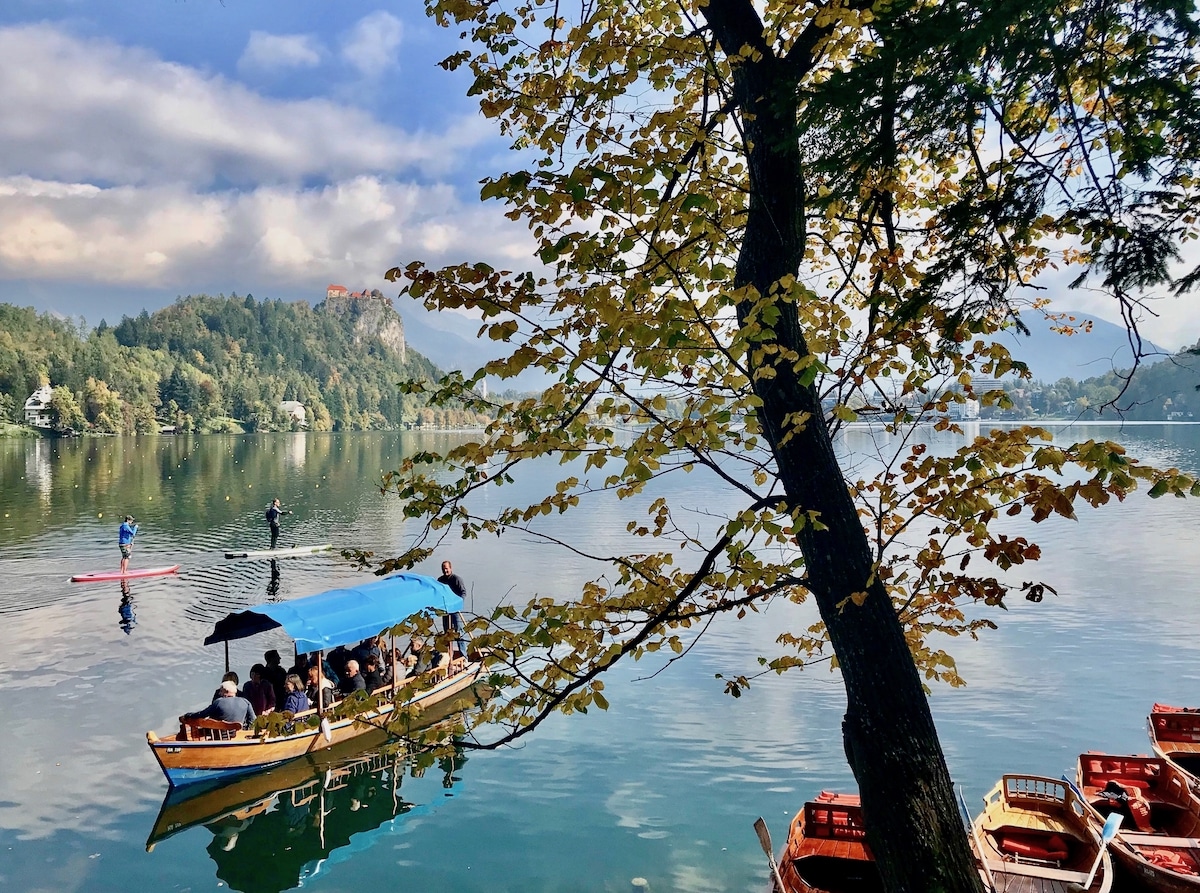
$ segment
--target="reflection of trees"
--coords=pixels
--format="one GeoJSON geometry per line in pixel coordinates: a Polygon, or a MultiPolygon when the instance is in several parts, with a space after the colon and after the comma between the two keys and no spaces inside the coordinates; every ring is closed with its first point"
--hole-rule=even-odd
{"type": "Polygon", "coordinates": [[[371,432],[359,434],[262,435],[243,437],[219,435],[133,438],[87,438],[53,441],[24,439],[0,441],[0,500],[10,512],[11,537],[19,541],[84,518],[111,530],[113,544],[120,516],[131,509],[158,543],[167,543],[166,531],[186,526],[216,527],[229,523],[232,518],[254,516],[259,521],[272,484],[286,480],[288,490],[302,489],[306,494],[305,504],[296,506],[298,516],[319,508],[341,510],[358,499],[371,482],[363,480],[362,469],[391,467],[396,461],[420,448],[426,435],[416,432],[371,432]],[[34,498],[43,503],[37,512],[27,510],[34,498]],[[38,490],[38,480],[45,480],[44,493],[38,490]]]}
{"type": "MultiPolygon", "coordinates": [[[[352,837],[377,831],[383,824],[417,807],[400,795],[405,774],[420,774],[402,752],[388,747],[326,769],[319,768],[302,783],[272,794],[247,806],[226,813],[205,824],[214,836],[206,848],[217,866],[217,876],[233,889],[245,893],[276,893],[299,886],[314,865],[350,843],[352,837]]],[[[461,755],[441,760],[444,788],[454,786],[467,757],[461,755]]]]}

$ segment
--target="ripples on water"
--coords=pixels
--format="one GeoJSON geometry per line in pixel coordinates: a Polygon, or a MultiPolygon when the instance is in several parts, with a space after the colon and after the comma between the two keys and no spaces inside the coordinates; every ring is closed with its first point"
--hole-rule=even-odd
{"type": "MultiPolygon", "coordinates": [[[[0,889],[213,888],[220,871],[213,830],[198,826],[142,851],[167,788],[144,744],[145,730],[170,728],[178,712],[205,704],[223,669],[223,653],[199,644],[216,618],[270,598],[289,599],[362,578],[335,553],[279,561],[276,581],[267,560],[224,561],[225,549],[265,547],[268,538],[261,511],[274,494],[296,513],[284,518],[283,544],[329,542],[394,554],[407,540],[398,501],[380,496],[371,483],[415,442],[396,434],[0,443],[0,682],[5,692],[0,750],[0,889]],[[117,566],[116,525],[127,510],[141,521],[133,566],[181,563],[179,576],[131,581],[127,598],[116,583],[81,585],[65,582],[71,573],[117,566]]],[[[850,786],[838,736],[844,697],[838,676],[822,668],[758,680],[742,699],[727,698],[716,675],[753,672],[757,654],[774,654],[777,631],[811,623],[811,607],[777,603],[741,623],[718,623],[688,658],[663,671],[660,662],[619,668],[607,685],[610,712],[555,719],[516,751],[475,754],[446,788],[437,772],[405,781],[405,795],[417,808],[375,836],[361,832],[351,875],[337,863],[349,846],[304,882],[307,889],[359,889],[380,884],[463,890],[547,888],[628,891],[631,877],[647,877],[653,890],[764,890],[765,867],[749,824],[761,812],[780,841],[799,803],[820,789],[850,786]]],[[[974,804],[1004,770],[1063,773],[1083,750],[1147,751],[1143,719],[1153,700],[1195,703],[1199,617],[1192,592],[1198,565],[1196,500],[1150,502],[1139,493],[1120,505],[1033,530],[1046,558],[1026,573],[1059,589],[1038,606],[1016,598],[997,631],[977,643],[949,642],[969,687],[934,690],[933,704],[952,770],[974,804]]],[[[467,605],[481,612],[499,601],[566,593],[596,570],[527,536],[446,542],[424,572],[450,557],[471,588],[467,605]]],[[[1071,436],[1121,438],[1137,456],[1197,471],[1197,428],[1160,426],[1072,431],[1071,436]]],[[[597,548],[619,545],[626,507],[599,506],[555,521],[560,532],[585,538],[597,548]]],[[[722,494],[692,480],[676,497],[684,520],[698,525],[722,494]]],[[[242,673],[269,648],[291,649],[288,639],[263,636],[231,644],[231,663],[242,673]]],[[[512,501],[520,490],[487,495],[512,501]]]]}

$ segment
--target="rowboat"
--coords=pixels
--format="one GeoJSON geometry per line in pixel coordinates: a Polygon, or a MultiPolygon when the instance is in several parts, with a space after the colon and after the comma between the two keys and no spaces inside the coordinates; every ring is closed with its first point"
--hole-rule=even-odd
{"type": "Polygon", "coordinates": [[[973,822],[971,842],[987,884],[1006,893],[1109,893],[1113,879],[1111,859],[1099,836],[1089,822],[1090,807],[1068,782],[1044,777],[1006,774],[984,799],[985,809],[973,822]]]}
{"type": "MultiPolygon", "coordinates": [[[[368,699],[348,698],[324,710],[312,710],[294,715],[274,712],[260,719],[252,730],[214,719],[183,720],[177,733],[146,732],[147,743],[172,787],[207,782],[269,767],[350,740],[451,698],[478,682],[483,665],[476,657],[460,656],[415,678],[404,665],[393,661],[393,677],[398,683],[374,691],[368,699]]],[[[296,655],[323,654],[329,648],[357,643],[425,611],[461,612],[464,601],[441,582],[414,574],[397,574],[360,586],[333,590],[288,602],[270,603],[232,614],[217,622],[204,644],[225,643],[228,670],[228,642],[281,627],[294,640],[296,655]]]]}
{"type": "Polygon", "coordinates": [[[859,795],[822,791],[814,800],[806,802],[792,821],[779,869],[786,893],[882,893],[883,887],[874,859],[866,842],[859,795]]]}
{"type": "Polygon", "coordinates": [[[1076,776],[1077,785],[1092,808],[1093,824],[1097,826],[1115,811],[1124,816],[1123,826],[1111,844],[1114,857],[1128,873],[1156,893],[1198,893],[1200,889],[1200,801],[1192,790],[1193,780],[1170,761],[1160,757],[1139,756],[1118,756],[1088,752],[1079,757],[1076,776]]]}
{"type": "Polygon", "coordinates": [[[269,558],[274,559],[292,557],[301,557],[332,550],[332,544],[321,544],[312,546],[296,546],[288,548],[278,549],[236,551],[226,551],[223,556],[227,559],[269,558]]]}
{"type": "Polygon", "coordinates": [[[176,573],[181,566],[176,564],[170,566],[136,569],[123,572],[117,571],[107,571],[83,573],[71,576],[70,581],[83,583],[92,582],[104,582],[142,578],[167,575],[176,573]]]}
{"type": "Polygon", "coordinates": [[[1155,703],[1148,721],[1149,733],[1155,753],[1172,762],[1194,778],[1200,778],[1200,709],[1171,706],[1155,703]]]}

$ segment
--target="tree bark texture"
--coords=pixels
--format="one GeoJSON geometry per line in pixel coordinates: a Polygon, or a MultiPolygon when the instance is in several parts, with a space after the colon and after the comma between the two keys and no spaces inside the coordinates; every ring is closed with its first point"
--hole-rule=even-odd
{"type": "MultiPolygon", "coordinates": [[[[805,524],[796,537],[805,559],[808,581],[841,668],[848,704],[843,727],[846,755],[858,783],[869,842],[888,891],[982,891],[925,693],[898,617],[882,583],[873,576],[870,546],[837,460],[815,386],[803,384],[790,359],[775,363],[774,375],[755,379],[755,394],[763,401],[759,419],[774,453],[792,516],[815,511],[824,529],[805,524]],[[795,413],[810,415],[802,431],[795,430],[795,413]],[[849,599],[853,593],[867,593],[860,606],[849,599]]],[[[741,116],[750,175],[749,212],[736,270],[736,287],[753,286],[763,296],[784,276],[798,274],[805,252],[803,167],[795,133],[798,112],[794,75],[788,63],[773,55],[763,42],[762,25],[749,0],[712,0],[702,9],[723,51],[732,58],[746,44],[761,50],[760,57],[734,61],[734,89],[741,116]]],[[[808,352],[794,303],[781,299],[773,342],[804,357],[808,352]]],[[[744,323],[748,307],[742,307],[738,316],[744,323]]]]}

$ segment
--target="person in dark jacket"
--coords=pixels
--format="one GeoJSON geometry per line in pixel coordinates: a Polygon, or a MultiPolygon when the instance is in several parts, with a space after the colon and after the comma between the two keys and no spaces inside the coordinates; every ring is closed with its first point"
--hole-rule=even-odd
{"type": "Polygon", "coordinates": [[[283,515],[291,514],[290,510],[282,510],[279,499],[275,498],[265,511],[265,518],[267,521],[270,529],[271,539],[270,547],[272,550],[276,548],[280,530],[279,518],[283,515]]]}

